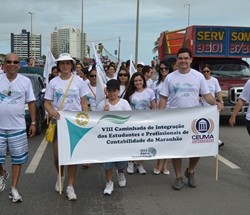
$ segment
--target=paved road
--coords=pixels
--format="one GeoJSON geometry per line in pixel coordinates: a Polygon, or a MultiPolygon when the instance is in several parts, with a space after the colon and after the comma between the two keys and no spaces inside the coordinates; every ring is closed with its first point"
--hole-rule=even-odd
{"type": "MultiPolygon", "coordinates": [[[[43,135],[32,138],[30,142],[30,158],[28,163],[23,166],[21,179],[20,180],[19,191],[23,198],[23,203],[17,204],[12,203],[8,198],[8,189],[10,185],[10,181],[7,182],[7,187],[4,191],[0,193],[0,215],[11,214],[49,214],[53,215],[60,214],[90,214],[139,215],[177,215],[181,214],[190,215],[219,215],[223,214],[230,215],[248,215],[250,210],[250,150],[249,137],[242,122],[234,128],[227,127],[227,120],[221,122],[220,138],[227,144],[220,150],[220,155],[227,159],[225,163],[219,162],[219,180],[215,181],[215,158],[212,157],[202,158],[196,170],[197,188],[193,189],[187,186],[180,191],[176,191],[172,190],[171,186],[174,180],[173,168],[170,162],[170,167],[171,175],[167,176],[163,175],[156,176],[151,173],[156,161],[145,161],[145,167],[148,172],[146,175],[126,175],[127,180],[127,184],[126,188],[118,188],[117,183],[116,176],[114,176],[115,182],[115,189],[113,195],[109,196],[101,195],[105,184],[103,170],[101,164],[94,164],[88,169],[83,169],[79,165],[75,189],[78,196],[78,200],[74,202],[70,202],[62,194],[61,196],[54,191],[54,184],[56,179],[56,175],[53,164],[52,149],[52,145],[47,145],[45,152],[42,156],[38,166],[34,173],[26,173],[31,161],[42,141],[43,135]],[[234,168],[233,164],[240,169],[234,168]]],[[[5,168],[10,169],[10,161],[9,157],[5,168]]],[[[187,160],[183,160],[183,171],[187,164],[187,160]]],[[[42,152],[42,146],[38,151],[42,152]]]]}

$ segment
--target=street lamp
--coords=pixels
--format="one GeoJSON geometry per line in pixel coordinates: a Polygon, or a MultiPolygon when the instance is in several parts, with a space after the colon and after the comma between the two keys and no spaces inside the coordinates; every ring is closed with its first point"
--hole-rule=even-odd
{"type": "Polygon", "coordinates": [[[139,4],[140,4],[139,0],[137,0],[137,7],[136,22],[136,34],[135,49],[135,65],[137,64],[138,60],[138,47],[139,31],[139,4]]]}
{"type": "Polygon", "coordinates": [[[30,58],[32,47],[32,15],[35,13],[31,12],[27,12],[31,15],[31,27],[30,38],[29,51],[29,56],[30,58]]]}

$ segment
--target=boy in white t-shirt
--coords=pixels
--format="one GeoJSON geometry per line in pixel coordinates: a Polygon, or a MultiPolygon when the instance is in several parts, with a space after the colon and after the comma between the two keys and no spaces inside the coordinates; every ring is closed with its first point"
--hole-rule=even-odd
{"type": "MultiPolygon", "coordinates": [[[[97,106],[97,110],[102,111],[124,111],[131,110],[131,108],[129,104],[126,99],[119,98],[120,89],[120,85],[118,81],[114,79],[112,79],[107,82],[107,88],[106,86],[107,94],[108,98],[107,101],[103,101],[97,106]]],[[[124,172],[124,170],[126,166],[126,162],[122,161],[120,162],[112,162],[104,163],[103,165],[105,169],[106,179],[106,186],[103,192],[104,195],[111,195],[113,190],[114,190],[114,184],[112,180],[112,173],[113,165],[115,165],[117,169],[118,181],[120,187],[125,187],[126,185],[126,180],[124,172]]]]}

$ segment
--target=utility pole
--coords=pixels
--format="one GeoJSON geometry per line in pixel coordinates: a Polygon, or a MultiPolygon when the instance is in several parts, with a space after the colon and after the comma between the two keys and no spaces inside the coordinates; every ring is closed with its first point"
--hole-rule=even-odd
{"type": "Polygon", "coordinates": [[[85,49],[84,44],[84,40],[83,25],[83,0],[82,0],[82,4],[81,15],[81,62],[83,59],[85,54],[84,47],[85,49]]]}
{"type": "Polygon", "coordinates": [[[118,64],[120,61],[120,53],[121,39],[119,35],[119,39],[118,52],[118,64]]]}
{"type": "Polygon", "coordinates": [[[188,9],[188,26],[190,26],[190,3],[186,4],[184,4],[184,7],[186,7],[187,5],[188,9]]]}

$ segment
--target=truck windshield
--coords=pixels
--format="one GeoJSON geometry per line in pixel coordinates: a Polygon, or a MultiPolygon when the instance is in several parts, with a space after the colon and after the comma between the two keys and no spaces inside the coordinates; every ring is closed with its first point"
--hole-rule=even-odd
{"type": "Polygon", "coordinates": [[[249,65],[236,63],[232,62],[225,62],[223,63],[219,63],[213,64],[211,65],[214,78],[215,77],[250,77],[250,72],[249,65]]]}

